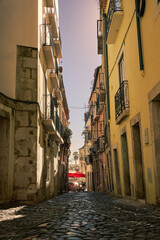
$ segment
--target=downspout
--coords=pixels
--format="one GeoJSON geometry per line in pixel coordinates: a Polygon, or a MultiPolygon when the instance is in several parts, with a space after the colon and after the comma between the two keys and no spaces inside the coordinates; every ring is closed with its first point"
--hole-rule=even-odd
{"type": "Polygon", "coordinates": [[[144,64],[143,60],[142,47],[141,37],[140,22],[140,16],[138,16],[138,13],[139,3],[140,5],[139,0],[135,0],[136,14],[137,31],[138,45],[139,56],[139,60],[140,70],[143,71],[144,69],[144,64]]]}
{"type": "Polygon", "coordinates": [[[104,40],[104,63],[105,73],[106,79],[105,77],[106,83],[106,87],[107,103],[107,116],[108,114],[107,118],[109,121],[110,117],[110,105],[109,90],[109,78],[108,63],[108,46],[106,42],[107,41],[106,36],[106,14],[103,14],[103,24],[104,40]]]}

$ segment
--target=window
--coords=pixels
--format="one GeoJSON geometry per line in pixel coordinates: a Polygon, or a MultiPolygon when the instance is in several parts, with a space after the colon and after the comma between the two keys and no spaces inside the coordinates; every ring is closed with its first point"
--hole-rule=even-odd
{"type": "Polygon", "coordinates": [[[120,86],[122,83],[125,79],[124,64],[124,54],[122,54],[118,64],[119,72],[119,80],[120,86]]]}

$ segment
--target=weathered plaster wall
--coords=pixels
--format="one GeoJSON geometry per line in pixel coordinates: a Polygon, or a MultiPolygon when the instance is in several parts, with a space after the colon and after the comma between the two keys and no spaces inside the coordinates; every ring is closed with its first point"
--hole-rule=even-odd
{"type": "Polygon", "coordinates": [[[0,92],[2,92],[6,95],[10,97],[15,98],[16,74],[16,45],[21,45],[34,47],[38,47],[38,0],[16,0],[12,1],[8,0],[0,0],[0,27],[1,31],[0,38],[0,57],[1,55],[0,62],[0,92]]]}

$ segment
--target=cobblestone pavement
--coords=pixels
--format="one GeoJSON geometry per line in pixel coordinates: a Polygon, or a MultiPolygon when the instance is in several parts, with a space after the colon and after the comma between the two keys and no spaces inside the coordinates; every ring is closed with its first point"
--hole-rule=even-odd
{"type": "Polygon", "coordinates": [[[124,239],[128,240],[133,239],[147,239],[160,240],[160,208],[158,207],[147,205],[129,200],[111,197],[105,194],[91,193],[66,193],[44,202],[33,206],[7,204],[0,205],[0,240],[10,239],[11,240],[16,239],[25,240],[62,239],[77,240],[82,239],[86,240],[97,239],[103,240],[108,239],[117,239],[121,240],[124,239]]]}

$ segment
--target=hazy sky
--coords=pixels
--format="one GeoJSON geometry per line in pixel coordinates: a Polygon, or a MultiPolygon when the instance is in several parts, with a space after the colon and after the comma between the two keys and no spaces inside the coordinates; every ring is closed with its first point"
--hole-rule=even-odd
{"type": "Polygon", "coordinates": [[[85,110],[84,108],[88,103],[89,98],[91,89],[91,82],[93,79],[94,69],[101,64],[101,57],[97,53],[97,30],[98,8],[97,0],[59,0],[60,23],[60,27],[62,42],[62,57],[63,75],[66,92],[67,99],[70,111],[70,121],[71,123],[69,127],[71,128],[73,132],[71,148],[72,153],[82,147],[84,143],[84,139],[81,135],[84,128],[84,114],[85,110]],[[79,109],[75,109],[76,106],[79,109]]]}

